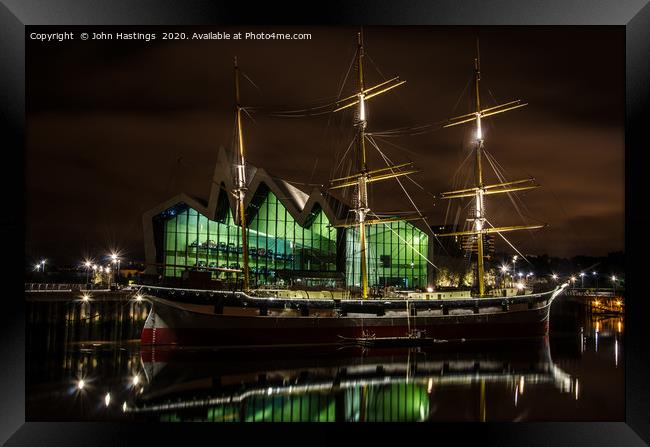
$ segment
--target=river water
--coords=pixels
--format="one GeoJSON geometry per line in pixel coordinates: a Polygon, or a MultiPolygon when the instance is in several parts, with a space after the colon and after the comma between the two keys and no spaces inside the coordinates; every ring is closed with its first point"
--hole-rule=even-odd
{"type": "Polygon", "coordinates": [[[593,313],[590,305],[562,297],[553,304],[549,336],[541,339],[482,343],[440,343],[428,348],[364,349],[349,346],[303,349],[140,349],[139,336],[150,305],[122,298],[94,299],[90,302],[45,296],[29,298],[26,303],[26,421],[101,421],[105,420],[230,422],[235,421],[382,421],[624,421],[624,321],[621,315],[593,313]]]}

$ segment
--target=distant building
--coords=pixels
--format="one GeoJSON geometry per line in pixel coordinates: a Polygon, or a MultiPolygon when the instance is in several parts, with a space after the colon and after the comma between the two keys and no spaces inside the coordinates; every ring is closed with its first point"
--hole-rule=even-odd
{"type": "MultiPolygon", "coordinates": [[[[490,258],[494,255],[495,251],[495,242],[496,234],[482,234],[483,240],[483,248],[485,257],[490,258]]],[[[478,253],[478,239],[476,235],[467,235],[462,237],[461,245],[464,251],[471,251],[474,255],[474,253],[478,253]]]]}
{"type": "Polygon", "coordinates": [[[134,268],[120,268],[120,276],[126,278],[134,278],[143,270],[141,270],[134,268]]]}
{"type": "MultiPolygon", "coordinates": [[[[477,237],[474,235],[460,236],[438,237],[440,244],[436,243],[436,251],[440,256],[462,257],[469,251],[476,254],[478,250],[477,237]]],[[[487,234],[483,235],[484,245],[484,252],[485,256],[493,255],[495,251],[495,234],[487,234]]],[[[440,234],[464,231],[459,225],[437,225],[431,227],[435,234],[440,234]]]]}
{"type": "MultiPolygon", "coordinates": [[[[435,242],[434,249],[439,256],[460,257],[464,255],[461,238],[460,236],[451,236],[447,237],[438,237],[438,242],[435,242]]],[[[430,227],[435,234],[453,233],[454,232],[460,231],[458,225],[435,225],[430,227]]]]}

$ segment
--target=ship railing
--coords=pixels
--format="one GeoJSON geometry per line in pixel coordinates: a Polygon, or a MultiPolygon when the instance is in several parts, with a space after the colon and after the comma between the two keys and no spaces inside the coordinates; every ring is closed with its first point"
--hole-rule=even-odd
{"type": "Polygon", "coordinates": [[[615,293],[613,288],[572,288],[567,291],[567,295],[576,296],[590,296],[609,297],[613,297],[617,294],[621,294],[625,290],[617,288],[615,293]]]}
{"type": "Polygon", "coordinates": [[[169,287],[159,286],[147,284],[132,284],[131,287],[137,289],[141,288],[150,289],[158,289],[164,291],[173,291],[195,293],[206,293],[215,294],[213,293],[243,294],[243,292],[239,291],[224,289],[197,289],[189,288],[169,287]]]}
{"type": "Polygon", "coordinates": [[[89,289],[88,284],[70,283],[25,283],[25,292],[62,292],[83,291],[98,290],[91,287],[89,289]]]}
{"type": "MultiPolygon", "coordinates": [[[[510,310],[510,306],[524,302],[528,303],[528,308],[531,309],[549,305],[562,291],[565,287],[558,287],[552,291],[536,294],[505,297],[464,298],[437,300],[439,299],[423,300],[412,299],[394,300],[389,298],[364,300],[360,299],[350,299],[312,298],[308,300],[318,309],[337,309],[345,313],[367,313],[382,316],[388,311],[405,310],[403,302],[411,302],[411,312],[417,313],[418,309],[426,309],[430,310],[441,309],[445,316],[456,310],[469,310],[477,314],[489,308],[500,308],[504,312],[510,310]]],[[[193,289],[180,289],[156,286],[142,285],[143,292],[159,290],[171,299],[192,300],[194,296],[203,300],[207,303],[213,299],[218,299],[218,295],[227,295],[236,296],[248,302],[251,307],[260,309],[260,315],[268,315],[268,310],[272,308],[286,307],[287,305],[296,306],[303,312],[309,313],[308,308],[299,303],[306,298],[280,297],[259,297],[242,292],[193,289]]]]}

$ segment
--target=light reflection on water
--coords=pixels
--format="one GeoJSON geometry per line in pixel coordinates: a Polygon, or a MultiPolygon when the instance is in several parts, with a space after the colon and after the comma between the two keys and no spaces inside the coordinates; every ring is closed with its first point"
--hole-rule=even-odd
{"type": "Polygon", "coordinates": [[[622,341],[624,322],[620,315],[591,314],[585,306],[567,303],[553,310],[550,338],[536,340],[440,346],[430,348],[370,349],[332,347],[306,350],[234,350],[140,349],[139,334],[149,309],[146,302],[95,300],[88,301],[28,302],[27,420],[116,420],[171,421],[427,421],[624,420],[624,352],[622,341]]]}

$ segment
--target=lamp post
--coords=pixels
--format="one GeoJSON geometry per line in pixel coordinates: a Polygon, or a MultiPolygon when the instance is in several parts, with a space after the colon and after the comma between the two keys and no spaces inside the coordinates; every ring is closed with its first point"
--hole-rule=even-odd
{"type": "Polygon", "coordinates": [[[110,256],[111,259],[113,264],[117,264],[117,270],[115,278],[115,282],[117,286],[117,281],[119,280],[120,264],[121,259],[120,259],[116,253],[112,253],[110,256]]]}
{"type": "Polygon", "coordinates": [[[91,268],[91,264],[92,265],[90,261],[86,261],[85,260],[84,265],[86,268],[86,287],[87,287],[89,280],[89,272],[91,268]]]}
{"type": "Polygon", "coordinates": [[[576,278],[575,276],[571,276],[570,279],[570,280],[572,284],[572,288],[574,288],[575,284],[576,278]]]}
{"type": "Polygon", "coordinates": [[[512,274],[513,279],[513,283],[514,283],[514,279],[516,274],[516,261],[518,257],[517,255],[514,255],[512,259],[513,265],[513,276],[512,274]]]}
{"type": "Polygon", "coordinates": [[[616,291],[616,279],[617,279],[615,275],[614,274],[611,278],[611,279],[613,283],[613,291],[615,297],[616,291]]]}
{"type": "Polygon", "coordinates": [[[581,288],[584,288],[584,278],[585,274],[584,272],[580,272],[579,276],[581,277],[581,288]]]}
{"type": "Polygon", "coordinates": [[[44,274],[44,269],[46,261],[44,258],[40,263],[42,267],[42,271],[44,274]]]}
{"type": "Polygon", "coordinates": [[[503,265],[501,266],[502,278],[502,287],[506,288],[505,287],[505,275],[508,271],[508,269],[507,265],[503,265]]]}
{"type": "Polygon", "coordinates": [[[596,289],[598,289],[598,276],[596,271],[593,271],[592,274],[594,276],[596,284],[596,289]]]}

